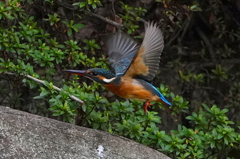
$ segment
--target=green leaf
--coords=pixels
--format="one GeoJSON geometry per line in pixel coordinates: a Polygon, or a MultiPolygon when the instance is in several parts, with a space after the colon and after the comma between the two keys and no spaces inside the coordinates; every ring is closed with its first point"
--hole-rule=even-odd
{"type": "Polygon", "coordinates": [[[92,4],[92,8],[94,9],[98,6],[95,4],[96,3],[92,4]]]}
{"type": "Polygon", "coordinates": [[[76,24],[74,24],[73,27],[78,28],[79,28],[79,29],[84,27],[84,25],[80,23],[76,24]]]}
{"type": "Polygon", "coordinates": [[[212,112],[207,105],[203,103],[202,105],[208,112],[212,112]]]}
{"type": "Polygon", "coordinates": [[[82,109],[85,113],[87,108],[86,104],[85,103],[84,105],[81,106],[82,109]]]}
{"type": "Polygon", "coordinates": [[[44,98],[44,97],[40,95],[41,96],[36,96],[32,98],[34,99],[40,99],[44,98]]]}
{"type": "Polygon", "coordinates": [[[67,33],[68,36],[71,36],[72,34],[72,29],[70,28],[68,28],[67,33]]]}
{"type": "Polygon", "coordinates": [[[71,28],[76,32],[78,32],[78,29],[74,27],[71,28]]]}
{"type": "Polygon", "coordinates": [[[51,115],[55,116],[59,116],[64,114],[64,111],[58,111],[56,112],[55,112],[51,115]]]}
{"type": "Polygon", "coordinates": [[[11,20],[16,19],[7,13],[5,12],[4,12],[3,14],[6,18],[11,20]]]}
{"type": "Polygon", "coordinates": [[[45,96],[49,94],[49,90],[48,92],[45,88],[41,87],[41,91],[42,90],[40,94],[40,96],[45,96]]]}
{"type": "Polygon", "coordinates": [[[83,2],[76,2],[71,5],[75,6],[78,5],[83,2]]]}
{"type": "Polygon", "coordinates": [[[82,8],[87,4],[84,2],[80,2],[80,6],[78,7],[82,8]]]}

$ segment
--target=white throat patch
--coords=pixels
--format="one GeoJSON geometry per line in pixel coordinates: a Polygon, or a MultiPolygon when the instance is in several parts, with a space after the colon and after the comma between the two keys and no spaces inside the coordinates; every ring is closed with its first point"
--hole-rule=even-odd
{"type": "Polygon", "coordinates": [[[110,79],[105,78],[105,79],[102,80],[107,83],[111,83],[115,78],[116,80],[116,77],[114,77],[110,79]]]}

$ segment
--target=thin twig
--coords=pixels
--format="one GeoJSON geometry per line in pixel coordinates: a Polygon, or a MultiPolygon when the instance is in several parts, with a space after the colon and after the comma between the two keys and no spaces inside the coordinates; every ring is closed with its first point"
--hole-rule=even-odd
{"type": "Polygon", "coordinates": [[[115,17],[116,13],[114,5],[115,1],[116,0],[112,0],[111,2],[113,14],[114,15],[114,19],[116,22],[116,15],[115,17]]]}
{"type": "Polygon", "coordinates": [[[105,22],[118,28],[119,29],[120,29],[124,26],[121,24],[116,22],[109,19],[103,17],[99,15],[98,15],[86,10],[83,11],[83,12],[88,14],[91,15],[91,16],[101,20],[105,22]]]}
{"type": "MultiPolygon", "coordinates": [[[[40,80],[36,78],[29,75],[21,75],[23,76],[34,81],[38,83],[40,83],[44,85],[45,85],[45,82],[42,80],[40,80]]],[[[82,104],[84,104],[84,102],[76,97],[72,95],[68,94],[70,98],[82,104]]],[[[54,89],[60,92],[62,90],[56,86],[53,85],[53,89],[54,89]]],[[[11,73],[8,72],[4,74],[13,75],[17,75],[15,73],[11,73]]]]}
{"type": "Polygon", "coordinates": [[[183,29],[180,40],[182,41],[183,38],[185,34],[192,19],[193,15],[193,13],[191,13],[186,23],[186,24],[183,29]]]}
{"type": "Polygon", "coordinates": [[[169,47],[173,41],[177,38],[183,29],[187,26],[188,26],[188,24],[190,20],[191,19],[186,19],[183,24],[182,26],[176,33],[172,34],[172,38],[170,38],[170,39],[166,45],[165,46],[165,47],[169,47]]]}
{"type": "MultiPolygon", "coordinates": [[[[98,15],[86,10],[84,10],[81,12],[83,12],[92,16],[93,17],[103,21],[106,23],[107,23],[116,27],[119,29],[120,29],[124,26],[121,24],[116,22],[109,19],[103,17],[99,15],[98,15]]],[[[80,11],[80,10],[75,7],[72,6],[68,4],[58,1],[57,0],[57,4],[61,5],[62,7],[67,8],[71,10],[78,11],[80,11]]]]}
{"type": "Polygon", "coordinates": [[[218,64],[223,64],[221,65],[226,66],[240,64],[240,60],[238,59],[223,59],[225,60],[221,60],[209,61],[211,60],[207,61],[193,62],[187,65],[188,68],[191,68],[195,66],[199,68],[211,67],[215,67],[217,63],[218,64]]]}
{"type": "MultiPolygon", "coordinates": [[[[138,17],[138,21],[140,21],[144,23],[145,24],[149,23],[148,22],[142,18],[140,17],[138,17]]],[[[129,11],[129,12],[132,16],[136,16],[135,15],[133,12],[129,11]]]]}

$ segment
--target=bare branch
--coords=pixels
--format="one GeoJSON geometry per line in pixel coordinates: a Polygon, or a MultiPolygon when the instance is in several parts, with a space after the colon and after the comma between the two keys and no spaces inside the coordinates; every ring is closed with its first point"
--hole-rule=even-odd
{"type": "Polygon", "coordinates": [[[105,22],[118,28],[118,29],[122,29],[120,28],[124,26],[123,25],[114,21],[111,20],[103,17],[99,15],[98,15],[86,10],[83,11],[83,12],[88,14],[92,16],[105,22]]]}
{"type": "MultiPolygon", "coordinates": [[[[121,24],[116,22],[109,19],[103,17],[99,15],[98,15],[86,10],[81,11],[92,16],[93,17],[98,19],[104,21],[104,22],[114,26],[119,29],[120,29],[124,26],[121,24]]],[[[71,5],[58,1],[57,0],[57,4],[61,5],[62,7],[67,8],[71,10],[79,11],[81,10],[79,10],[75,7],[74,7],[71,5]]]]}
{"type": "Polygon", "coordinates": [[[182,30],[183,30],[183,32],[182,37],[184,34],[184,33],[186,30],[190,22],[191,18],[190,19],[186,19],[183,24],[182,26],[176,33],[172,34],[172,38],[170,38],[170,39],[166,45],[165,46],[165,47],[169,47],[173,41],[177,38],[178,38],[178,37],[182,30]]]}
{"type": "MultiPolygon", "coordinates": [[[[23,76],[34,81],[38,83],[40,83],[44,85],[46,83],[42,80],[40,80],[36,78],[29,75],[21,75],[23,76]]],[[[74,100],[79,103],[84,104],[84,102],[76,97],[72,95],[68,94],[70,98],[74,100]]],[[[54,89],[60,92],[62,90],[56,86],[53,85],[53,89],[54,89]]],[[[11,73],[7,72],[4,74],[13,75],[17,75],[15,73],[11,73]]]]}
{"type": "MultiPolygon", "coordinates": [[[[143,19],[144,18],[138,17],[138,21],[140,21],[144,23],[145,24],[149,23],[143,19]]],[[[135,15],[133,12],[129,11],[129,12],[132,16],[136,16],[135,15]]]]}
{"type": "Polygon", "coordinates": [[[215,67],[217,63],[218,64],[221,64],[226,67],[226,66],[240,64],[240,60],[238,59],[222,59],[224,60],[209,61],[194,62],[187,65],[188,68],[191,68],[195,66],[199,68],[211,67],[215,67]]]}

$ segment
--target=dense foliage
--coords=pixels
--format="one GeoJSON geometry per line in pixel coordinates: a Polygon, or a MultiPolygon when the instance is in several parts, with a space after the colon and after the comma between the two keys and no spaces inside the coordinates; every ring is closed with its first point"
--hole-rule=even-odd
{"type": "Polygon", "coordinates": [[[237,158],[240,145],[240,136],[239,132],[240,124],[239,110],[240,96],[240,75],[239,71],[240,57],[238,53],[240,37],[240,15],[240,3],[232,0],[225,1],[221,0],[183,1],[164,0],[126,1],[91,0],[75,1],[61,1],[41,0],[37,1],[25,0],[6,0],[0,2],[0,104],[14,108],[50,117],[83,126],[98,129],[129,138],[158,150],[173,158],[237,158]],[[161,28],[165,37],[165,47],[162,55],[159,73],[152,82],[173,105],[170,109],[156,102],[150,109],[148,114],[144,115],[141,102],[121,99],[111,95],[98,84],[81,77],[74,75],[70,76],[61,70],[68,69],[83,69],[96,67],[107,68],[107,57],[103,43],[104,36],[119,29],[135,38],[140,44],[144,28],[143,20],[156,22],[161,28]],[[83,105],[69,96],[74,96],[84,101],[83,105]],[[62,87],[61,91],[55,86],[62,87]],[[115,24],[114,21],[123,25],[115,24]]]}

